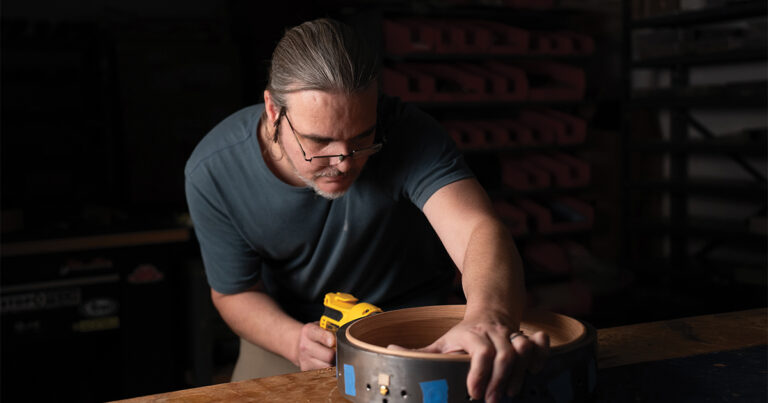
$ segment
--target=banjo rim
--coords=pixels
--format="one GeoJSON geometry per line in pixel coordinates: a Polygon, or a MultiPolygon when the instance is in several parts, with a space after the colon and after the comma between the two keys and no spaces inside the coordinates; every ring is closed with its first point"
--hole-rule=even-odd
{"type": "MultiPolygon", "coordinates": [[[[471,361],[470,355],[464,352],[456,353],[433,353],[410,350],[402,350],[390,349],[371,339],[371,334],[375,340],[377,332],[389,326],[399,326],[404,327],[410,324],[428,325],[431,323],[446,331],[462,320],[466,305],[439,305],[408,308],[380,313],[362,318],[348,325],[344,331],[345,338],[350,345],[365,350],[381,354],[397,356],[408,358],[444,361],[471,361]]],[[[586,326],[579,320],[563,315],[545,311],[527,310],[519,327],[526,334],[532,334],[543,330],[549,335],[551,343],[550,353],[563,353],[579,347],[587,336],[586,326]]]]}

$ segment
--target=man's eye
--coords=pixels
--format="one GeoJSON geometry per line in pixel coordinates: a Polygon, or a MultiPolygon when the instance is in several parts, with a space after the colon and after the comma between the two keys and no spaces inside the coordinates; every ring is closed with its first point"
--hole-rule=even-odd
{"type": "Polygon", "coordinates": [[[323,146],[327,145],[331,143],[331,140],[325,139],[312,139],[311,142],[317,145],[323,146]]]}

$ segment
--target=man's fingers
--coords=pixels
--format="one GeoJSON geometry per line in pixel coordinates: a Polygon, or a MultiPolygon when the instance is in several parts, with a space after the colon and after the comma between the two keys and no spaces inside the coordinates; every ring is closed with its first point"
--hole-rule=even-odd
{"type": "Polygon", "coordinates": [[[472,333],[468,333],[469,336],[464,348],[471,355],[470,368],[467,378],[467,387],[471,398],[479,400],[484,396],[487,384],[491,375],[492,366],[495,353],[492,343],[485,337],[472,333]]]}
{"type": "Polygon", "coordinates": [[[309,358],[314,358],[320,360],[324,362],[333,363],[335,356],[335,351],[322,344],[312,341],[310,341],[301,345],[302,352],[302,356],[309,358]]]}
{"type": "Polygon", "coordinates": [[[314,322],[304,327],[307,333],[307,337],[311,340],[319,343],[329,348],[335,347],[336,343],[336,339],[334,333],[319,327],[318,322],[314,322]]]}
{"type": "Polygon", "coordinates": [[[398,351],[412,351],[429,353],[442,354],[453,354],[464,353],[463,349],[459,347],[455,347],[451,349],[447,349],[442,343],[436,343],[438,342],[432,344],[425,347],[415,349],[411,349],[400,346],[399,345],[391,344],[387,346],[387,349],[398,351]]]}
{"type": "Polygon", "coordinates": [[[549,355],[550,345],[550,340],[548,334],[540,331],[530,336],[530,341],[534,343],[535,347],[534,347],[531,359],[530,370],[531,373],[537,373],[542,370],[549,355]]]}
{"type": "Polygon", "coordinates": [[[444,336],[428,346],[414,350],[397,345],[389,345],[388,348],[394,351],[415,351],[433,353],[448,353],[465,351],[471,355],[470,368],[467,378],[467,389],[471,398],[479,400],[484,398],[489,403],[495,403],[502,400],[503,394],[515,395],[520,392],[527,371],[538,371],[542,369],[549,352],[549,337],[541,331],[527,337],[519,336],[510,340],[506,331],[491,329],[480,334],[473,330],[463,329],[463,331],[451,332],[451,337],[444,336]]]}
{"type": "Polygon", "coordinates": [[[511,375],[507,390],[507,395],[512,396],[517,395],[521,389],[524,378],[529,366],[534,348],[534,344],[526,337],[516,337],[510,343],[515,352],[515,362],[511,369],[511,375]]]}
{"type": "Polygon", "coordinates": [[[304,325],[299,346],[299,361],[302,370],[321,368],[325,368],[331,365],[335,362],[335,352],[333,348],[335,345],[335,334],[319,327],[317,322],[304,325]]]}
{"type": "Polygon", "coordinates": [[[500,395],[507,390],[513,365],[517,360],[514,350],[508,337],[504,334],[500,332],[495,332],[487,334],[492,343],[495,351],[495,356],[493,360],[493,371],[489,382],[485,392],[485,400],[489,403],[497,403],[502,396],[500,395]]]}

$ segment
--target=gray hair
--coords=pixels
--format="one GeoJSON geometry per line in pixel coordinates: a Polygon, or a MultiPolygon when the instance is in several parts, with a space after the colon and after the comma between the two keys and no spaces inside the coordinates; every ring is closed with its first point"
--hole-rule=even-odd
{"type": "MultiPolygon", "coordinates": [[[[324,18],[306,22],[287,31],[274,50],[271,61],[267,86],[274,104],[280,108],[286,107],[286,95],[293,92],[308,90],[315,90],[351,94],[365,90],[378,79],[379,71],[378,57],[365,41],[348,26],[335,20],[324,18]]],[[[273,139],[277,142],[277,130],[273,139]]]]}

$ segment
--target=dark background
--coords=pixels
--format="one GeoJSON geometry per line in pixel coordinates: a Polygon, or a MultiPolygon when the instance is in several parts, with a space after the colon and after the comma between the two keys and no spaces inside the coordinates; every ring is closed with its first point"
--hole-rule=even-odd
{"type": "Polygon", "coordinates": [[[7,234],[7,241],[18,237],[58,235],[60,231],[91,231],[99,227],[152,225],[184,211],[182,165],[200,138],[221,119],[240,108],[260,101],[266,77],[266,67],[271,51],[285,28],[326,13],[312,2],[288,2],[263,8],[246,1],[153,3],[115,2],[104,4],[83,2],[78,5],[39,7],[12,1],[3,3],[3,171],[3,211],[22,210],[24,234],[7,234]]]}
{"type": "MultiPolygon", "coordinates": [[[[3,294],[1,400],[100,401],[131,397],[227,381],[238,343],[211,307],[194,237],[107,247],[46,251],[7,252],[37,241],[189,228],[183,189],[183,165],[196,144],[218,122],[240,108],[261,102],[270,54],[285,29],[312,18],[335,17],[355,25],[379,47],[382,15],[464,15],[512,22],[531,28],[567,28],[594,36],[598,48],[594,55],[573,61],[588,72],[587,100],[562,108],[589,120],[590,144],[576,152],[593,165],[593,186],[579,193],[596,208],[594,229],[562,237],[583,245],[588,254],[580,285],[589,284],[587,297],[569,282],[558,289],[547,275],[530,270],[528,279],[542,305],[584,319],[600,327],[689,315],[765,306],[765,236],[744,236],[761,254],[748,281],[734,280],[734,273],[682,271],[669,274],[670,261],[642,260],[636,246],[661,237],[658,233],[643,234],[643,242],[631,242],[638,230],[632,223],[644,219],[647,210],[628,210],[636,195],[626,192],[624,167],[628,164],[648,175],[660,173],[659,161],[635,163],[626,158],[621,139],[631,128],[658,134],[646,111],[629,110],[626,83],[630,73],[625,64],[621,1],[561,2],[562,10],[513,12],[478,6],[463,9],[451,2],[290,1],[262,3],[242,0],[68,2],[11,0],[2,2],[2,48],[1,190],[3,259],[0,274],[3,294]],[[94,300],[120,323],[81,321],[85,302],[94,300]],[[83,323],[104,327],[83,330],[83,323]]],[[[486,184],[498,181],[498,169],[484,154],[466,156],[486,184]]],[[[427,110],[441,120],[462,108],[427,110]]],[[[758,138],[758,156],[765,164],[765,136],[758,138]]],[[[756,201],[765,205],[764,178],[756,201]]],[[[506,106],[474,113],[503,114],[506,106]]],[[[654,198],[652,212],[658,213],[659,200],[654,198]]],[[[764,51],[755,59],[765,61],[764,51]]]]}

